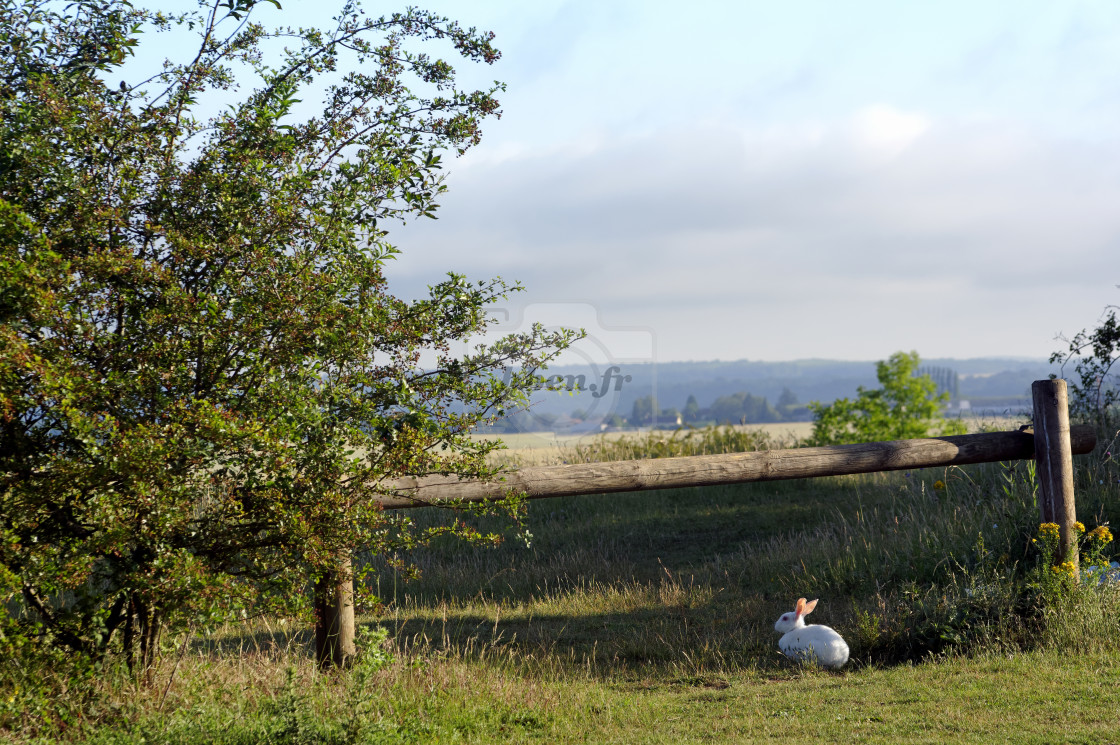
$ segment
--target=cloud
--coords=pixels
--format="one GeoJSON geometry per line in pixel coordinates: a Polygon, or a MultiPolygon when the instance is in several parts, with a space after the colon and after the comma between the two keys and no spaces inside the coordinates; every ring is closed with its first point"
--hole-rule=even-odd
{"type": "Polygon", "coordinates": [[[685,128],[626,138],[588,140],[536,152],[507,152],[503,158],[466,160],[452,172],[441,220],[398,233],[404,255],[389,274],[402,289],[434,281],[433,267],[520,279],[529,289],[525,301],[590,302],[616,321],[656,327],[660,350],[674,358],[826,356],[880,344],[951,357],[985,352],[983,336],[999,339],[1001,354],[1041,354],[1056,331],[1090,325],[1101,305],[1110,302],[1120,230],[1120,141],[1090,143],[1044,138],[999,121],[934,121],[921,114],[875,104],[842,121],[779,129],[685,128]],[[874,323],[875,332],[857,342],[841,338],[849,322],[874,323]],[[968,328],[988,319],[1002,325],[999,335],[968,328]],[[733,339],[734,327],[755,329],[750,342],[733,339]],[[761,317],[775,329],[758,332],[761,317]],[[938,347],[923,350],[922,335],[938,347]]]}
{"type": "Polygon", "coordinates": [[[864,143],[870,149],[891,155],[897,155],[914,143],[914,141],[929,129],[930,124],[927,118],[919,114],[903,112],[889,106],[880,104],[870,106],[857,113],[854,119],[854,129],[856,138],[864,143]]]}

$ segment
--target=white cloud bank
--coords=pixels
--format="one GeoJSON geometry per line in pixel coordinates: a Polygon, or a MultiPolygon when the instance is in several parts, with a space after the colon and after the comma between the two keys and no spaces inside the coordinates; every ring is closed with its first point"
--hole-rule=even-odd
{"type": "Polygon", "coordinates": [[[591,303],[607,324],[651,327],[661,360],[825,357],[878,360],[901,348],[932,356],[1046,355],[1058,346],[1052,337],[1092,325],[1104,304],[1120,300],[1113,286],[1120,281],[1120,141],[1085,142],[1041,137],[998,120],[932,120],[923,114],[880,105],[866,106],[840,122],[758,131],[711,126],[571,143],[540,152],[506,150],[454,162],[440,221],[405,227],[395,236],[405,253],[388,272],[403,294],[416,294],[448,268],[478,277],[499,274],[527,285],[514,302],[591,303]]]}

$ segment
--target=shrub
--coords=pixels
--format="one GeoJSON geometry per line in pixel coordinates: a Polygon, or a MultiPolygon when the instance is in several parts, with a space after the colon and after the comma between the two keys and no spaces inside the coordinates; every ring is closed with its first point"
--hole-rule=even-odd
{"type": "Polygon", "coordinates": [[[0,557],[0,601],[0,630],[97,658],[116,644],[144,670],[155,657],[164,625],[201,626],[232,615],[305,612],[308,583],[328,576],[350,548],[406,548],[445,532],[482,542],[498,540],[459,521],[421,534],[382,513],[377,500],[382,479],[436,472],[483,478],[494,474],[484,458],[495,445],[470,439],[469,429],[525,398],[543,364],[576,334],[535,329],[455,355],[450,348],[489,328],[485,308],[518,288],[498,279],[473,282],[453,273],[417,302],[391,296],[381,270],[396,253],[385,232],[392,221],[432,216],[442,187],[440,151],[462,152],[479,141],[481,120],[497,114],[500,87],[461,91],[446,60],[410,50],[415,43],[447,44],[465,61],[489,63],[499,56],[488,35],[419,9],[373,19],[349,4],[330,34],[311,29],[268,31],[256,21],[256,0],[216,0],[198,11],[172,15],[117,0],[63,4],[5,0],[0,5],[0,557]],[[197,54],[116,84],[141,35],[178,27],[199,33],[197,54]],[[301,119],[298,98],[340,67],[348,71],[340,81],[320,86],[326,101],[322,114],[301,119]],[[234,68],[255,79],[256,89],[235,99],[234,68]],[[207,121],[199,109],[215,93],[229,106],[207,121]],[[287,46],[278,60],[264,54],[279,39],[287,46]],[[508,382],[494,374],[508,366],[517,370],[508,382]]]}
{"type": "Polygon", "coordinates": [[[933,423],[938,422],[935,434],[945,435],[964,434],[967,429],[960,420],[942,420],[941,406],[948,398],[948,392],[936,396],[937,384],[927,375],[915,375],[921,360],[916,352],[907,353],[897,352],[886,361],[877,362],[877,376],[882,388],[870,390],[860,386],[856,400],[841,398],[827,405],[814,401],[808,405],[814,416],[814,430],[808,444],[817,446],[928,437],[933,423]]]}

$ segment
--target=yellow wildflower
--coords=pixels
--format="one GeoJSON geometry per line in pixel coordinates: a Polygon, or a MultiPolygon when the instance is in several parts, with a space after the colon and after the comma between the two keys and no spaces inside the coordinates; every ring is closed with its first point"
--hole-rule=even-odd
{"type": "Polygon", "coordinates": [[[1073,526],[1075,530],[1078,534],[1084,534],[1086,530],[1085,525],[1079,521],[1075,521],[1073,526]]]}
{"type": "Polygon", "coordinates": [[[1109,543],[1113,540],[1113,536],[1107,526],[1099,526],[1089,533],[1088,537],[1091,541],[1098,542],[1103,545],[1109,543]]]}
{"type": "Polygon", "coordinates": [[[946,486],[944,482],[940,480],[936,480],[933,485],[933,489],[938,491],[945,490],[946,486]]]}
{"type": "Polygon", "coordinates": [[[1059,526],[1055,523],[1049,522],[1041,524],[1038,533],[1040,538],[1044,539],[1044,540],[1049,538],[1055,540],[1059,538],[1060,532],[1059,526]]]}
{"type": "Polygon", "coordinates": [[[1054,573],[1058,575],[1067,575],[1071,578],[1076,578],[1076,571],[1072,562],[1067,561],[1062,563],[1060,566],[1055,566],[1051,568],[1054,573]]]}

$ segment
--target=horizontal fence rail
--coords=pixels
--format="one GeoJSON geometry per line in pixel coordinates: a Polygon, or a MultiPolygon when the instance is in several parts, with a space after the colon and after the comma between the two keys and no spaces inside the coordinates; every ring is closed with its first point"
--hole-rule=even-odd
{"type": "MultiPolygon", "coordinates": [[[[533,499],[805,478],[1031,459],[1035,457],[1035,436],[1032,430],[1013,431],[845,445],[724,454],[521,468],[504,474],[501,481],[471,481],[445,476],[397,479],[384,484],[394,491],[380,500],[386,510],[440,505],[449,502],[474,502],[498,499],[509,494],[524,494],[533,499]]],[[[1092,426],[1080,425],[1069,427],[1072,454],[1087,454],[1095,448],[1096,436],[1092,426]]]]}

